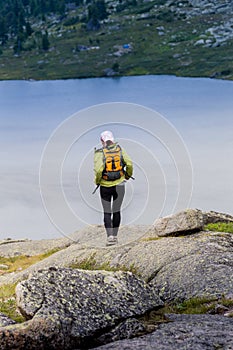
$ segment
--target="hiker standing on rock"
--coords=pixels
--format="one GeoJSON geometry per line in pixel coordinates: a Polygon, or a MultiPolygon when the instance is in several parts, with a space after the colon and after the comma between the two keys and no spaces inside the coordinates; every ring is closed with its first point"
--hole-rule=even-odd
{"type": "Polygon", "coordinates": [[[107,246],[117,244],[117,236],[121,220],[121,207],[125,192],[125,180],[128,180],[132,177],[133,169],[132,161],[123,148],[121,148],[115,140],[111,131],[105,131],[101,133],[102,148],[95,149],[94,158],[95,184],[100,187],[100,195],[104,213],[104,224],[107,235],[107,246]]]}

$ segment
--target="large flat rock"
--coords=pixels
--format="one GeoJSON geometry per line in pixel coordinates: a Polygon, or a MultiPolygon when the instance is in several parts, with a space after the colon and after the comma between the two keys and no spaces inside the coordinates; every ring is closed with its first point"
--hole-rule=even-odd
{"type": "Polygon", "coordinates": [[[18,284],[16,289],[17,301],[20,311],[29,321],[23,324],[0,329],[0,349],[14,348],[21,349],[73,349],[80,346],[87,346],[92,343],[103,334],[129,318],[142,315],[149,310],[161,307],[163,303],[155,292],[141,279],[128,272],[87,271],[52,267],[33,274],[29,279],[18,284]]]}
{"type": "Polygon", "coordinates": [[[233,348],[233,318],[226,318],[222,316],[204,315],[168,315],[168,316],[172,322],[161,324],[156,331],[151,334],[140,337],[139,338],[122,340],[102,346],[98,347],[99,350],[127,350],[131,349],[138,350],[150,350],[154,349],[159,350],[211,350],[222,349],[229,350],[233,348]]]}
{"type": "MultiPolygon", "coordinates": [[[[51,266],[68,267],[81,264],[95,268],[111,267],[117,269],[130,270],[147,282],[151,282],[155,288],[159,290],[160,296],[166,301],[187,299],[197,296],[217,296],[223,294],[228,295],[232,294],[232,275],[233,235],[229,233],[202,231],[195,230],[206,222],[224,221],[233,219],[230,215],[212,212],[204,213],[197,210],[187,210],[171,217],[164,219],[168,227],[174,227],[173,233],[165,236],[151,235],[150,231],[141,238],[142,232],[138,226],[131,231],[132,237],[138,237],[137,239],[121,245],[110,247],[103,246],[103,227],[92,226],[89,233],[84,229],[78,238],[84,242],[74,244],[58,252],[23,271],[0,276],[0,285],[6,283],[13,283],[26,278],[32,273],[51,266]],[[179,219],[184,218],[182,229],[178,232],[178,226],[170,223],[179,219]],[[99,240],[100,245],[95,247],[94,243],[99,240]],[[188,218],[193,217],[189,224],[188,218]],[[186,227],[187,231],[182,231],[186,227]]],[[[171,233],[170,228],[167,232],[171,233]]]]}
{"type": "Polygon", "coordinates": [[[229,233],[207,232],[201,231],[201,232],[186,236],[172,237],[163,237],[152,240],[143,240],[123,246],[107,248],[87,248],[76,244],[54,254],[50,257],[32,266],[26,270],[6,276],[0,276],[0,283],[13,283],[20,279],[28,278],[30,274],[42,269],[52,266],[68,266],[77,263],[87,262],[87,265],[95,264],[95,268],[106,266],[118,269],[126,269],[131,270],[141,278],[147,282],[151,282],[155,289],[159,290],[160,295],[163,300],[169,301],[178,299],[182,300],[191,298],[195,296],[214,296],[224,294],[228,295],[232,293],[233,270],[232,266],[233,248],[233,235],[229,233]]]}
{"type": "MultiPolygon", "coordinates": [[[[224,296],[228,299],[233,299],[233,237],[232,233],[202,231],[203,224],[219,221],[232,222],[231,215],[212,212],[204,213],[197,210],[188,210],[160,220],[156,230],[148,230],[145,235],[145,228],[134,227],[131,231],[124,228],[120,234],[131,232],[131,237],[122,238],[122,244],[111,247],[105,247],[105,236],[103,227],[93,226],[74,234],[72,244],[23,271],[6,275],[0,276],[0,284],[11,283],[24,279],[17,287],[17,301],[22,314],[29,320],[20,325],[7,325],[11,321],[2,315],[2,328],[0,328],[0,349],[71,349],[88,348],[124,337],[138,336],[142,332],[146,331],[144,325],[136,318],[149,310],[160,307],[163,301],[170,302],[186,300],[195,297],[220,297],[224,296]],[[108,267],[120,270],[131,270],[135,273],[126,272],[89,271],[70,269],[71,265],[79,266],[80,263],[92,269],[108,267]]],[[[224,332],[218,333],[221,341],[216,343],[218,348],[230,349],[231,343],[225,334],[233,322],[207,314],[208,318],[185,318],[185,316],[171,316],[173,323],[161,325],[157,331],[145,337],[132,340],[129,345],[128,341],[106,345],[109,349],[120,348],[148,348],[148,344],[157,349],[200,349],[213,349],[214,339],[209,329],[210,320],[215,325],[215,321],[223,324],[224,332]],[[209,344],[200,328],[206,328],[210,337],[209,344]],[[183,329],[185,335],[183,339],[179,329],[183,329]],[[162,337],[163,341],[157,346],[158,339],[162,337]],[[173,340],[177,331],[178,337],[173,340]],[[193,339],[189,332],[195,335],[193,339]],[[201,335],[199,340],[197,334],[201,335]]],[[[11,247],[8,243],[1,246],[11,247]]]]}
{"type": "Polygon", "coordinates": [[[49,252],[50,251],[58,249],[63,249],[73,244],[73,241],[67,238],[60,238],[56,239],[52,239],[32,240],[4,240],[0,241],[0,257],[13,257],[25,255],[28,256],[33,256],[49,252]]]}
{"type": "MultiPolygon", "coordinates": [[[[0,256],[5,257],[13,257],[23,255],[32,256],[41,254],[46,253],[52,250],[59,249],[64,249],[69,246],[74,245],[84,246],[87,248],[106,248],[106,233],[105,229],[103,225],[89,225],[73,233],[60,238],[52,239],[30,240],[25,239],[23,240],[11,240],[13,239],[0,240],[0,256]]],[[[121,245],[130,244],[128,243],[134,242],[139,239],[147,232],[150,227],[149,225],[131,225],[127,226],[121,226],[118,235],[119,241],[121,245]]]]}

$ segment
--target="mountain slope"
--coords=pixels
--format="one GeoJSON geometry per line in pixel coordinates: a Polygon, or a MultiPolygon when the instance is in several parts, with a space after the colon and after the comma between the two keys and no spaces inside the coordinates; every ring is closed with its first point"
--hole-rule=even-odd
{"type": "Polygon", "coordinates": [[[0,1],[0,36],[2,44],[0,50],[0,79],[51,79],[110,76],[153,74],[171,74],[183,76],[202,76],[229,79],[233,78],[232,44],[233,40],[233,22],[232,15],[233,5],[230,0],[214,0],[210,1],[190,0],[172,1],[156,0],[152,1],[132,0],[110,1],[98,0],[94,2],[87,2],[82,0],[71,2],[60,0],[54,6],[54,1],[30,0],[12,1],[0,1]],[[16,2],[18,7],[12,7],[16,2]]]}

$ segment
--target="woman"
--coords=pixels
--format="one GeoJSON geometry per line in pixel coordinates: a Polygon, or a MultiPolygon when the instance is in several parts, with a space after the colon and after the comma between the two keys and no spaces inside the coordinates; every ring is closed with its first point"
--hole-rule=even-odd
{"type": "Polygon", "coordinates": [[[104,212],[104,223],[107,235],[107,245],[113,245],[117,243],[117,236],[121,220],[121,207],[125,192],[125,180],[128,180],[132,176],[133,170],[132,161],[123,148],[120,147],[116,141],[115,143],[112,131],[105,131],[101,133],[102,148],[95,151],[94,158],[95,184],[100,186],[100,192],[101,200],[104,212]]]}

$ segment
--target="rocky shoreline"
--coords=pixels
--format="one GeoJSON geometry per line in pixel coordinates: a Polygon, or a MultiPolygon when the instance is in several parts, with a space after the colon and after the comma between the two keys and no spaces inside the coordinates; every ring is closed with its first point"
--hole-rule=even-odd
{"type": "Polygon", "coordinates": [[[16,291],[17,306],[26,321],[18,325],[4,314],[0,314],[0,349],[87,349],[91,348],[110,349],[196,349],[231,349],[233,345],[233,234],[226,232],[213,232],[206,229],[206,224],[220,222],[233,223],[232,215],[211,212],[205,213],[196,209],[189,209],[164,218],[158,219],[152,227],[141,226],[122,227],[119,235],[120,245],[113,247],[105,247],[104,230],[102,226],[91,226],[73,234],[70,238],[42,241],[0,242],[0,256],[15,256],[26,253],[33,254],[56,247],[60,250],[24,270],[11,273],[6,273],[0,276],[0,288],[17,282],[16,291]],[[163,314],[159,320],[147,315],[160,313],[166,304],[190,300],[194,298],[204,298],[208,301],[216,300],[216,308],[206,315],[191,315],[163,314]],[[224,307],[220,301],[223,297],[229,303],[224,307]]]}

